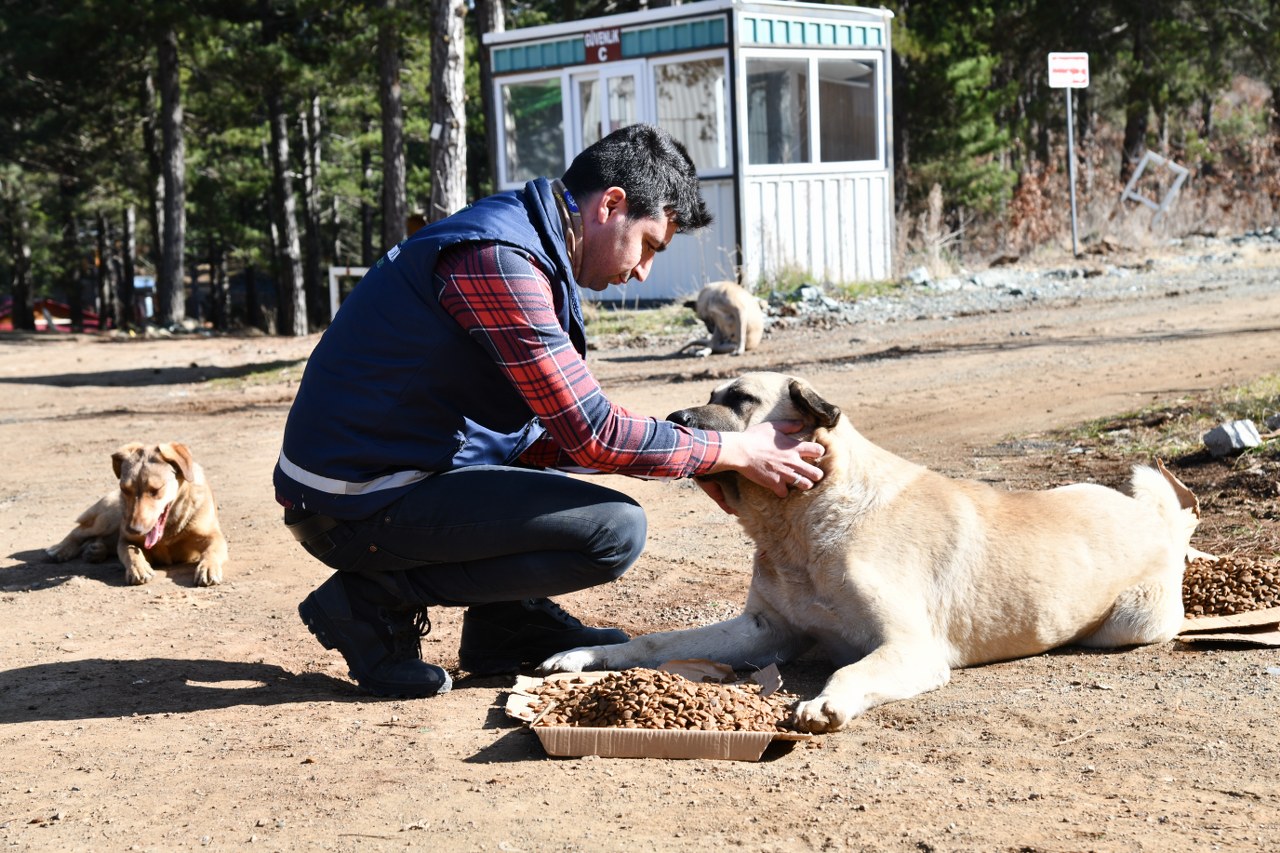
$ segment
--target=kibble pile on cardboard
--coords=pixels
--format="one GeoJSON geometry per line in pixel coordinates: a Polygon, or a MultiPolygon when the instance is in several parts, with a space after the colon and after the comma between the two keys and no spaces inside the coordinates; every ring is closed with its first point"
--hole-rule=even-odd
{"type": "Polygon", "coordinates": [[[716,731],[781,731],[795,695],[780,693],[761,695],[760,685],[755,683],[727,684],[695,682],[676,673],[651,669],[633,668],[592,680],[573,678],[545,682],[530,691],[536,697],[530,708],[538,714],[534,726],[573,726],[716,731]]]}
{"type": "Polygon", "coordinates": [[[1255,558],[1239,556],[1222,556],[1215,560],[1196,559],[1185,570],[1183,585],[1184,608],[1188,618],[1231,615],[1280,606],[1280,568],[1255,558]]]}

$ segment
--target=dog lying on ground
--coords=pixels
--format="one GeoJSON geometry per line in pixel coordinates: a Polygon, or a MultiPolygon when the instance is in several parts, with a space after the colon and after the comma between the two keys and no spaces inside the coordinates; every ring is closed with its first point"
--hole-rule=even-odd
{"type": "Polygon", "coordinates": [[[806,732],[834,731],[871,707],[942,687],[956,668],[1033,655],[1066,644],[1108,648],[1167,641],[1177,633],[1183,618],[1182,579],[1189,542],[1199,518],[1198,499],[1163,466],[1134,468],[1131,497],[1095,484],[1077,484],[1045,491],[1001,491],[975,481],[954,480],[900,458],[863,438],[844,415],[802,380],[771,373],[750,373],[716,388],[708,405],[672,413],[672,421],[701,428],[738,432],[763,421],[803,421],[814,442],[824,445],[823,477],[810,491],[793,491],[785,499],[732,473],[712,477],[757,549],[745,611],[734,619],[699,628],[641,636],[625,644],[574,649],[551,657],[540,666],[546,672],[656,666],[668,660],[704,657],[747,669],[795,658],[816,644],[839,666],[816,698],[796,704],[793,723],[806,732]]]}
{"type": "Polygon", "coordinates": [[[705,325],[711,337],[695,339],[681,348],[681,353],[696,347],[695,353],[701,355],[729,353],[741,356],[746,350],[758,348],[763,335],[764,317],[759,300],[735,282],[722,281],[706,285],[700,291],[695,301],[686,302],[685,307],[693,308],[697,316],[705,325]]]}
{"type": "Polygon", "coordinates": [[[112,454],[113,467],[120,485],[80,515],[75,528],[59,543],[46,551],[56,563],[82,556],[92,562],[104,561],[114,549],[125,569],[125,580],[130,584],[144,584],[154,576],[153,566],[195,562],[195,584],[205,587],[222,582],[228,546],[219,524],[215,502],[200,465],[194,461],[187,445],[176,443],[147,446],[131,442],[112,454]]]}

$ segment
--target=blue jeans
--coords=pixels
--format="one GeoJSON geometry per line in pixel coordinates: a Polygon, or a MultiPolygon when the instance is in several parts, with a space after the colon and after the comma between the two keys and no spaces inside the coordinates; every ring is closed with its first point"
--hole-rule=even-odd
{"type": "Polygon", "coordinates": [[[557,472],[497,466],[475,466],[446,472],[423,480],[414,489],[368,519],[341,523],[329,533],[333,548],[315,556],[333,569],[370,575],[402,571],[422,604],[461,606],[553,596],[616,580],[635,562],[643,547],[648,526],[643,510],[634,500],[614,490],[557,472]]]}

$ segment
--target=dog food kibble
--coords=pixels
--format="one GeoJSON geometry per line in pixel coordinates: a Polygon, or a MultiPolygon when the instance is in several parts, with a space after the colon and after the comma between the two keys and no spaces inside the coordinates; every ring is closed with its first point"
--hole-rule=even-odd
{"type": "Polygon", "coordinates": [[[1185,570],[1183,584],[1184,609],[1188,617],[1233,615],[1280,605],[1280,563],[1263,561],[1255,558],[1226,556],[1215,561],[1200,559],[1193,561],[1185,570]]]}
{"type": "Polygon", "coordinates": [[[531,708],[536,712],[546,711],[534,725],[725,731],[780,731],[795,696],[778,693],[761,697],[759,685],[752,683],[731,685],[695,682],[677,674],[657,670],[633,668],[590,682],[577,678],[544,682],[534,691],[538,698],[531,708]]]}

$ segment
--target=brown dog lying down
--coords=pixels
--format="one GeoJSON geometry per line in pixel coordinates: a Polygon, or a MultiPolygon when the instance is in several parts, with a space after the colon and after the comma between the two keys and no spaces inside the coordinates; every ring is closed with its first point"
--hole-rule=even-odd
{"type": "Polygon", "coordinates": [[[219,525],[214,497],[201,469],[184,444],[176,443],[147,446],[131,442],[111,455],[120,487],[105,496],[79,516],[76,527],[60,542],[46,551],[54,561],[61,562],[80,556],[95,563],[104,560],[114,549],[125,568],[125,580],[131,584],[144,584],[155,575],[152,566],[196,562],[195,583],[203,587],[221,583],[227,556],[227,543],[219,525]]]}
{"type": "Polygon", "coordinates": [[[695,301],[686,302],[685,307],[691,307],[710,333],[710,337],[694,339],[680,349],[682,353],[694,347],[697,355],[729,353],[740,356],[748,349],[757,349],[762,339],[764,324],[764,315],[758,299],[734,281],[722,281],[708,284],[701,289],[695,301]]]}
{"type": "Polygon", "coordinates": [[[670,420],[703,428],[738,432],[763,421],[801,421],[827,452],[817,463],[825,475],[810,491],[794,491],[784,499],[734,474],[713,476],[756,549],[751,585],[743,614],[702,628],[640,636],[625,644],[574,649],[545,660],[542,671],[575,671],[657,665],[672,659],[709,658],[747,669],[792,659],[816,645],[839,666],[816,698],[798,703],[793,712],[798,728],[811,732],[833,731],[870,708],[944,686],[955,668],[1027,656],[1068,644],[1106,648],[1167,641],[1178,632],[1183,616],[1182,576],[1199,509],[1195,496],[1162,466],[1134,468],[1131,497],[1095,484],[1077,484],[1045,491],[1001,491],[975,481],[954,480],[907,461],[871,443],[804,381],[772,373],[750,373],[716,388],[708,405],[672,413],[670,420]]]}

